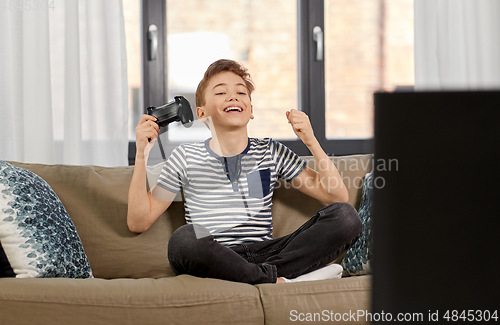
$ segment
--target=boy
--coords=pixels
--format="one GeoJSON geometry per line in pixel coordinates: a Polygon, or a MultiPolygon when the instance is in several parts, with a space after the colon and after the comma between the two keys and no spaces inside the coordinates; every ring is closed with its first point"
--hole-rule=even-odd
{"type": "Polygon", "coordinates": [[[146,162],[149,151],[158,135],[159,130],[154,117],[144,115],[136,128],[136,161],[129,193],[127,224],[132,232],[146,231],[170,205],[176,194],[183,189],[187,224],[176,230],[169,241],[168,256],[171,267],[176,274],[189,274],[195,276],[216,278],[253,284],[289,282],[340,277],[342,267],[331,263],[356,241],[362,230],[362,225],[355,209],[347,203],[348,195],[338,171],[318,143],[306,114],[296,110],[289,110],[285,116],[296,134],[310,150],[320,171],[316,172],[306,166],[304,161],[284,145],[270,139],[253,139],[248,137],[247,123],[254,118],[251,97],[254,87],[246,68],[233,60],[218,60],[208,68],[196,92],[197,117],[211,129],[212,137],[204,142],[181,145],[174,150],[163,168],[156,186],[147,194],[146,187],[146,162]],[[278,177],[284,178],[300,191],[329,205],[322,209],[294,233],[277,239],[272,238],[271,197],[278,177]]]}

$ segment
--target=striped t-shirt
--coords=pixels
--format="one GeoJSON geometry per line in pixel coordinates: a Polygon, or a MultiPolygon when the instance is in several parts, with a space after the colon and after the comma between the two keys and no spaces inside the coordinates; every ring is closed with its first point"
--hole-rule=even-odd
{"type": "Polygon", "coordinates": [[[204,226],[217,241],[224,245],[229,246],[272,239],[272,217],[271,212],[273,189],[279,177],[287,181],[293,180],[305,168],[306,162],[284,145],[269,138],[261,139],[249,138],[247,147],[241,154],[231,157],[222,157],[213,152],[209,146],[210,139],[203,142],[181,145],[175,148],[161,171],[157,184],[173,193],[177,193],[183,190],[186,222],[198,224],[204,226]]]}

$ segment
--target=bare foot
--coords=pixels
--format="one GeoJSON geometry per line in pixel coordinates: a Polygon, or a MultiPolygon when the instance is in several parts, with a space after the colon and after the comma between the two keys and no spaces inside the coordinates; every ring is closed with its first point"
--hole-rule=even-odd
{"type": "Polygon", "coordinates": [[[286,283],[284,279],[280,277],[278,277],[276,283],[286,283]]]}

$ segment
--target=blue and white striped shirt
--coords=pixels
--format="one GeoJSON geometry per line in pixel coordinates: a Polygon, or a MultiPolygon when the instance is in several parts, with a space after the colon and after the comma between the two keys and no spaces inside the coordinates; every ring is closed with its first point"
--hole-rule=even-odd
{"type": "Polygon", "coordinates": [[[181,145],[175,148],[161,171],[157,184],[173,193],[177,193],[183,190],[186,222],[199,224],[207,228],[217,241],[224,245],[229,246],[272,239],[272,216],[271,212],[273,189],[279,177],[289,182],[294,179],[305,167],[306,162],[281,143],[268,138],[263,139],[249,138],[247,147],[241,154],[231,157],[222,157],[213,152],[209,146],[209,139],[203,142],[181,145]]]}

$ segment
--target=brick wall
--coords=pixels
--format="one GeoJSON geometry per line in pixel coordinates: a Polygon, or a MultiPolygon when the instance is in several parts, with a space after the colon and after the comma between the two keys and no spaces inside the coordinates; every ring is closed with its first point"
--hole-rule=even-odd
{"type": "Polygon", "coordinates": [[[333,138],[342,137],[371,137],[373,133],[373,92],[382,89],[391,89],[398,85],[412,85],[414,81],[413,68],[413,0],[325,0],[325,44],[326,52],[325,69],[327,89],[326,102],[327,109],[326,122],[327,137],[333,138]]]}
{"type": "Polygon", "coordinates": [[[285,115],[286,110],[297,107],[297,81],[296,2],[289,0],[210,0],[183,0],[181,1],[167,1],[167,19],[168,33],[174,34],[179,33],[202,31],[209,31],[228,35],[232,53],[232,58],[244,64],[249,70],[256,86],[256,90],[252,97],[255,119],[249,125],[250,136],[261,137],[294,137],[287,122],[285,115]]]}

